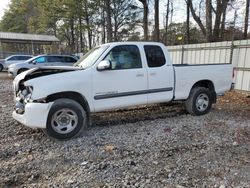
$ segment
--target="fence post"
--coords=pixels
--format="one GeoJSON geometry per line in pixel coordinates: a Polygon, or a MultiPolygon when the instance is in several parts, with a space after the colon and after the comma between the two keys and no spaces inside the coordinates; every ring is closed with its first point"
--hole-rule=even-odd
{"type": "Polygon", "coordinates": [[[184,46],[182,45],[181,60],[181,64],[183,64],[184,60],[184,46]]]}
{"type": "Polygon", "coordinates": [[[33,40],[31,41],[32,51],[32,55],[36,54],[35,53],[34,48],[33,40]]]}
{"type": "Polygon", "coordinates": [[[232,30],[233,28],[232,33],[232,39],[231,43],[230,58],[230,62],[228,63],[232,64],[233,62],[232,63],[233,59],[234,44],[235,31],[235,27],[237,16],[237,10],[235,10],[234,17],[233,27],[232,30]]]}
{"type": "Polygon", "coordinates": [[[3,49],[1,39],[0,41],[0,49],[1,55],[0,53],[1,57],[1,58],[5,58],[3,53],[3,49]]]}
{"type": "Polygon", "coordinates": [[[233,62],[233,54],[235,45],[234,47],[234,41],[231,42],[230,54],[230,58],[229,63],[232,64],[233,62]]]}

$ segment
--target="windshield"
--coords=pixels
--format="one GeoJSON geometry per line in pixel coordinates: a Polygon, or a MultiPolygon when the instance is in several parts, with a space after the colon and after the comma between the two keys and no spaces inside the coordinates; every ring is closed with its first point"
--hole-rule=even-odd
{"type": "Polygon", "coordinates": [[[105,45],[106,46],[99,46],[92,49],[88,52],[74,64],[74,66],[78,66],[83,68],[84,69],[88,68],[94,64],[97,60],[105,51],[109,46],[105,45]]]}

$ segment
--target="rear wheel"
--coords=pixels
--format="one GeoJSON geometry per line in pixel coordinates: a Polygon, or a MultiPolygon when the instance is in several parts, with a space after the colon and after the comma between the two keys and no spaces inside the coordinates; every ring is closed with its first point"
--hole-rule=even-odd
{"type": "Polygon", "coordinates": [[[80,104],[73,100],[65,98],[61,98],[63,99],[58,99],[54,101],[54,103],[51,108],[48,116],[46,128],[44,131],[48,136],[61,140],[64,140],[79,136],[87,126],[87,114],[86,112],[80,104]]]}
{"type": "Polygon", "coordinates": [[[186,109],[190,114],[195,115],[202,115],[206,114],[211,110],[212,104],[212,95],[209,89],[202,87],[196,87],[191,90],[189,97],[185,102],[185,105],[186,109]]]}
{"type": "Polygon", "coordinates": [[[29,69],[21,68],[23,69],[19,69],[17,72],[17,74],[19,74],[29,69]]]}

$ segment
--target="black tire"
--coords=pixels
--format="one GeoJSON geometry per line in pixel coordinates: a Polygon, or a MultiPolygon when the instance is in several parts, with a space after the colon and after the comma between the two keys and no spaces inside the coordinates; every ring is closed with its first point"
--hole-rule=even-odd
{"type": "Polygon", "coordinates": [[[17,75],[29,69],[21,68],[23,69],[19,69],[17,72],[17,75]]]}
{"type": "Polygon", "coordinates": [[[185,102],[185,106],[187,111],[192,115],[196,115],[197,116],[206,114],[211,110],[212,104],[212,95],[210,90],[206,88],[202,87],[196,87],[191,90],[189,97],[185,102]]]}
{"type": "Polygon", "coordinates": [[[61,98],[54,101],[54,103],[51,108],[47,119],[46,129],[44,129],[44,132],[49,136],[56,139],[61,140],[66,140],[75,137],[79,136],[83,131],[83,130],[87,128],[88,121],[87,120],[87,113],[85,109],[77,102],[73,100],[65,98],[61,98]],[[66,125],[67,127],[68,128],[63,128],[65,127],[64,122],[65,124],[68,122],[70,123],[66,125]],[[75,117],[76,119],[72,118],[71,116],[75,117]],[[61,110],[63,112],[60,114],[61,110]],[[62,115],[65,114],[67,115],[62,115]]]}
{"type": "Polygon", "coordinates": [[[4,67],[2,66],[4,65],[0,64],[0,73],[2,71],[4,67]]]}

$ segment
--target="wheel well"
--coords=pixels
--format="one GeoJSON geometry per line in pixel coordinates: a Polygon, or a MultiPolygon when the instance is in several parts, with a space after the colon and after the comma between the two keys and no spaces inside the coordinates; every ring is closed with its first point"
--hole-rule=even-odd
{"type": "Polygon", "coordinates": [[[61,98],[68,98],[74,100],[80,104],[89,114],[90,110],[87,100],[80,94],[76,92],[58,92],[60,93],[55,93],[50,95],[46,97],[46,102],[50,102],[61,98]]]}
{"type": "Polygon", "coordinates": [[[21,71],[25,71],[29,69],[26,68],[21,68],[17,70],[18,75],[21,71]]]}
{"type": "Polygon", "coordinates": [[[196,82],[193,86],[191,90],[196,87],[204,87],[210,90],[212,95],[212,102],[215,103],[216,103],[217,96],[216,95],[215,88],[213,82],[209,80],[203,80],[196,82]]]}

